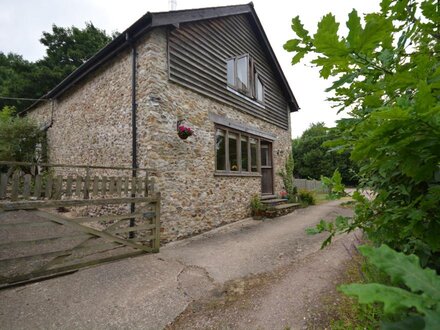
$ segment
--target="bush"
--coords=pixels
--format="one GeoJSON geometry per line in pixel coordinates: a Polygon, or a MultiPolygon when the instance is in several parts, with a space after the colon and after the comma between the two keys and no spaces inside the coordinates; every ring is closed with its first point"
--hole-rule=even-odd
{"type": "Polygon", "coordinates": [[[13,115],[14,109],[10,107],[4,107],[0,113],[0,161],[10,161],[31,162],[35,160],[37,146],[43,142],[43,132],[38,128],[37,124],[32,121],[28,118],[22,118],[13,115]]]}
{"type": "Polygon", "coordinates": [[[302,204],[305,206],[311,205],[315,205],[316,203],[316,199],[315,192],[306,190],[300,190],[298,196],[301,203],[302,204]]]}

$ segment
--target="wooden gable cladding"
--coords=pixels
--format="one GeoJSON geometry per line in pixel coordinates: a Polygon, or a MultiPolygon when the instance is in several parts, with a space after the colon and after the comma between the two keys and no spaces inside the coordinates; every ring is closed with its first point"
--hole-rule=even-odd
{"type": "Polygon", "coordinates": [[[170,30],[168,40],[169,75],[170,80],[236,108],[241,111],[260,118],[284,129],[288,130],[288,105],[269,59],[259,41],[254,31],[251,23],[246,15],[237,15],[221,18],[201,21],[194,23],[181,24],[179,28],[170,30]],[[227,88],[227,78],[226,59],[248,53],[253,60],[264,84],[265,101],[264,106],[227,88]]]}

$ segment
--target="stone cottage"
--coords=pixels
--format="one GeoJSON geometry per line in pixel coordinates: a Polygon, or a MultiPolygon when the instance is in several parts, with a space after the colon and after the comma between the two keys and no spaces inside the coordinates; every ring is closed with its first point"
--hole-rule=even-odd
{"type": "Polygon", "coordinates": [[[52,163],[126,166],[153,168],[157,170],[156,187],[162,194],[162,235],[165,240],[172,240],[204,231],[251,215],[248,203],[254,194],[275,195],[283,188],[281,180],[276,174],[284,164],[291,147],[290,113],[298,110],[298,105],[276,58],[251,2],[251,4],[153,13],[147,13],[43,97],[52,101],[35,103],[26,113],[47,127],[48,159],[52,163]],[[178,137],[177,130],[181,125],[191,128],[194,134],[185,140],[178,137]]]}

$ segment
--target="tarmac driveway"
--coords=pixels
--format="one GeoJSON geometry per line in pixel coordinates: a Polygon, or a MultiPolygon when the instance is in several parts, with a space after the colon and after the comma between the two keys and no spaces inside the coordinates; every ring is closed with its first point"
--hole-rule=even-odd
{"type": "MultiPolygon", "coordinates": [[[[304,230],[323,219],[331,219],[340,214],[351,215],[351,210],[339,206],[340,201],[332,201],[328,203],[298,210],[291,214],[279,218],[262,221],[247,219],[225,226],[192,238],[169,244],[161,249],[159,254],[141,256],[82,270],[70,275],[0,291],[0,329],[161,329],[170,324],[194,301],[201,301],[219,293],[228,282],[254,275],[270,273],[292,264],[298,263],[312,255],[319,261],[319,248],[326,234],[311,236],[306,235],[304,230]]],[[[307,275],[303,280],[307,281],[307,275]]]]}

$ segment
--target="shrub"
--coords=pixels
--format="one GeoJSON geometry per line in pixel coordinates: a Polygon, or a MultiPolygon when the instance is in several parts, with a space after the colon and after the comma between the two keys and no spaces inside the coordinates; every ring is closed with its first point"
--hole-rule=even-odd
{"type": "Polygon", "coordinates": [[[36,156],[36,149],[38,145],[43,142],[43,133],[34,122],[27,118],[17,117],[13,115],[15,109],[8,107],[4,107],[0,113],[0,160],[5,161],[9,161],[32,162],[36,156]]]}
{"type": "Polygon", "coordinates": [[[311,205],[315,205],[316,203],[316,199],[315,192],[306,190],[300,190],[298,194],[299,199],[301,203],[302,204],[306,206],[311,205]]]}

